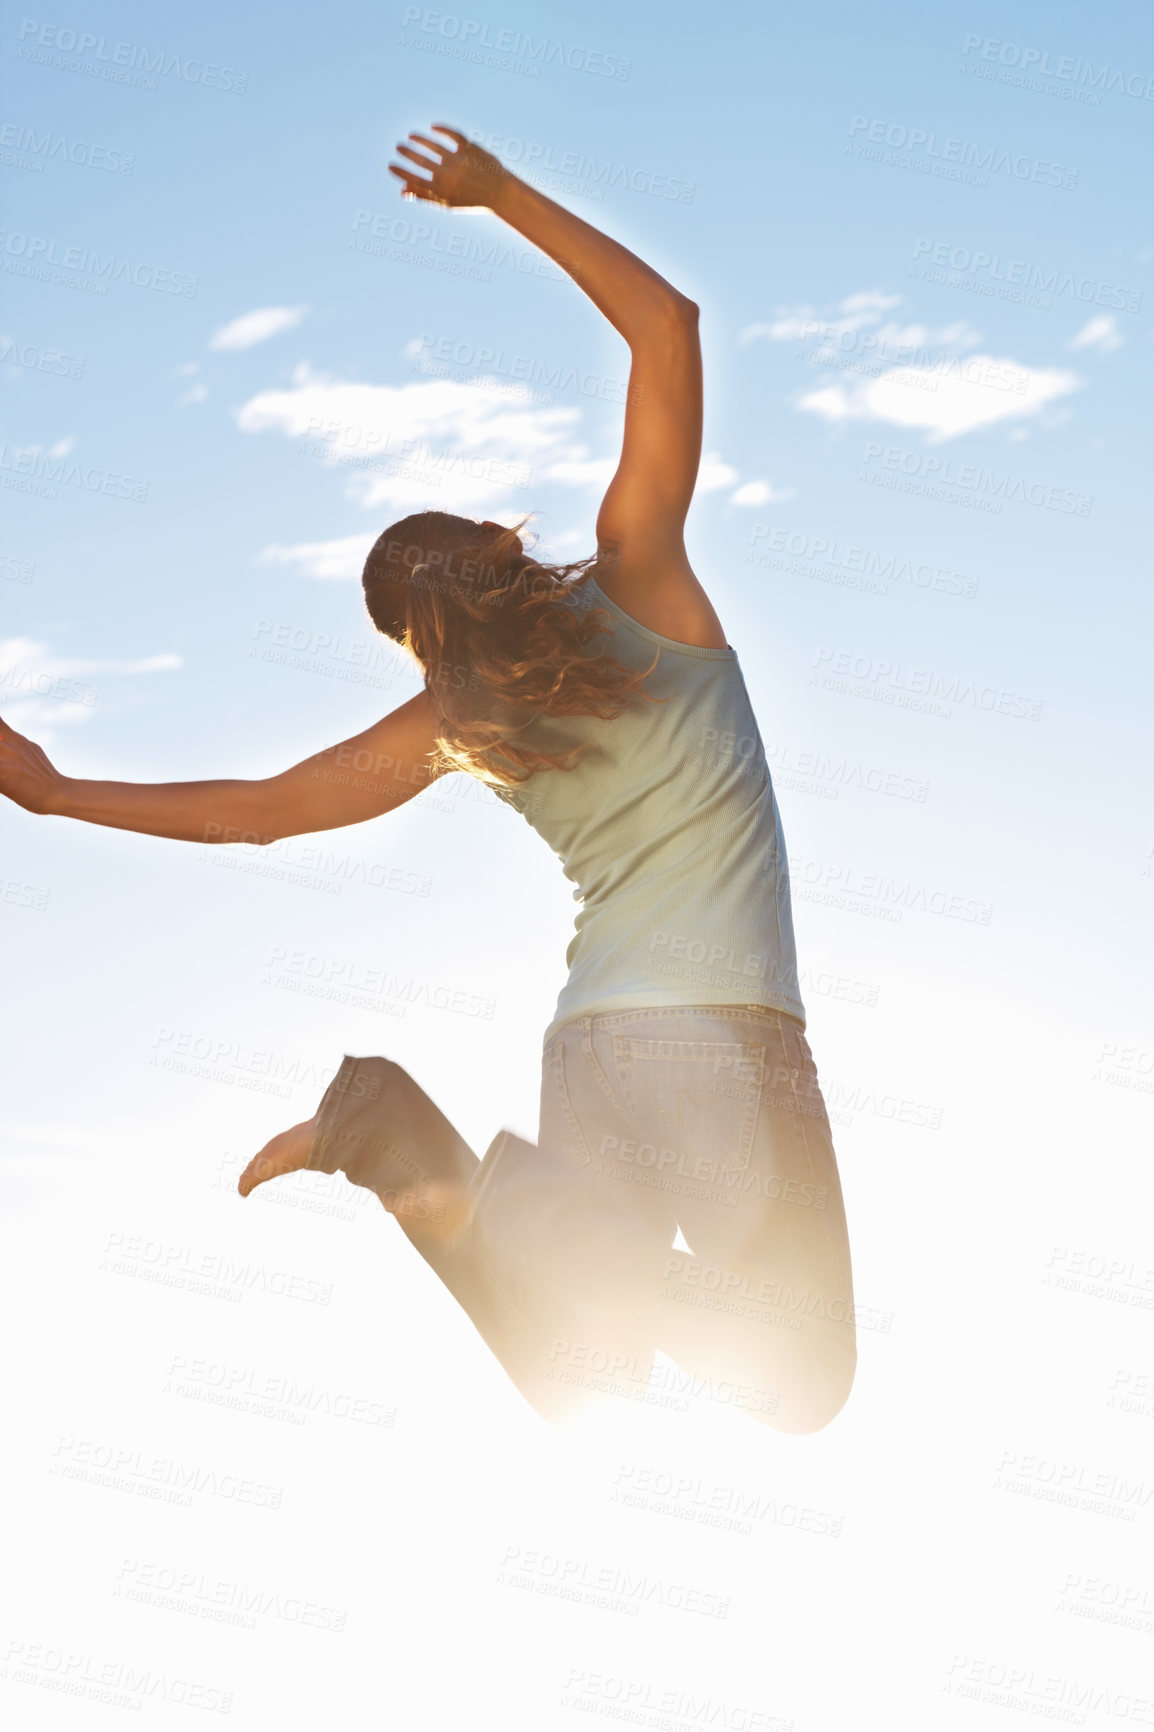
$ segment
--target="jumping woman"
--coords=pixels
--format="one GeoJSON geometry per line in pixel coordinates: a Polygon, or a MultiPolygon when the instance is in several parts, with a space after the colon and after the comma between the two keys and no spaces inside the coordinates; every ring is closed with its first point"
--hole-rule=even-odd
{"type": "Polygon", "coordinates": [[[538,1142],[501,1131],[480,1161],[416,1081],[387,1057],[346,1055],[312,1119],[274,1136],[243,1172],[239,1192],[298,1169],[338,1172],[375,1193],[461,1305],[525,1398],[550,1422],[652,1395],[656,1351],[715,1399],[787,1433],[820,1430],[844,1407],[857,1365],[851,1263],[838,1169],[800,998],[785,844],[772,781],[737,654],[686,555],[682,532],[701,459],[702,379],[697,306],[624,247],[532,188],[458,131],[435,125],[450,145],[413,132],[392,169],[408,198],[493,213],[568,272],[626,342],[632,355],[621,458],[596,518],[596,556],[564,566],[534,560],[515,529],[430,510],[387,527],[364,565],[365,604],[376,627],[417,660],[424,690],[361,734],[269,779],[146,785],[67,779],[37,746],[0,721],[0,789],[24,809],[199,843],[232,831],[272,841],[362,822],[397,808],[441,775],[459,770],[481,778],[552,846],[581,899],[565,982],[543,1040],[538,1142]],[[367,773],[341,777],[333,765],[352,761],[367,773]]]}

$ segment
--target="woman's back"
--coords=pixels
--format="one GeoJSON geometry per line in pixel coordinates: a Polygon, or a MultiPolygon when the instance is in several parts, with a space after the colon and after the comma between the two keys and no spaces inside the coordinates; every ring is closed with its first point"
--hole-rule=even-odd
{"type": "Polygon", "coordinates": [[[609,619],[589,647],[590,654],[608,653],[632,668],[644,668],[661,652],[645,687],[660,703],[636,702],[612,721],[586,716],[541,716],[520,738],[535,750],[559,753],[580,742],[591,742],[574,769],[540,771],[519,787],[497,790],[555,850],[581,904],[566,959],[570,972],[543,1040],[545,1045],[571,1017],[602,1011],[676,1004],[761,1004],[806,1021],[799,989],[784,835],[763,745],[735,650],[677,643],[632,619],[589,577],[562,605],[604,609],[609,619]]]}

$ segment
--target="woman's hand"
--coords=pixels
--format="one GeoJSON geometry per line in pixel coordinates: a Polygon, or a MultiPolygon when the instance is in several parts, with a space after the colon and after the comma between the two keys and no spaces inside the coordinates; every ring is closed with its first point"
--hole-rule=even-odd
{"type": "Polygon", "coordinates": [[[402,181],[408,194],[423,201],[456,208],[491,208],[500,185],[511,177],[498,158],[453,129],[435,123],[432,129],[454,140],[457,148],[452,152],[443,144],[415,132],[408,135],[410,139],[425,147],[432,155],[421,154],[403,143],[397,145],[398,152],[423,169],[431,171],[431,178],[426,179],[401,166],[390,164],[388,169],[402,181]]]}
{"type": "Polygon", "coordinates": [[[42,748],[13,729],[7,722],[0,718],[0,792],[27,811],[41,815],[51,813],[65,780],[51,763],[42,748]]]}

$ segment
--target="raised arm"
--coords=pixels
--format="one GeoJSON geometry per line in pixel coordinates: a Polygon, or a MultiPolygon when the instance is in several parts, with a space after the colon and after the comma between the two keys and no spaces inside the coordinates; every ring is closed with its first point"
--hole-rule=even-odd
{"type": "Polygon", "coordinates": [[[426,689],[362,733],[325,750],[273,777],[150,784],[78,779],[61,775],[40,747],[0,720],[0,792],[28,811],[198,843],[271,843],[286,837],[348,826],[388,812],[411,799],[442,772],[430,763],[435,749],[434,709],[426,689]]]}
{"type": "Polygon", "coordinates": [[[400,144],[397,151],[428,172],[429,179],[397,165],[390,168],[414,197],[459,208],[488,208],[568,272],[630,346],[631,366],[621,458],[597,516],[599,568],[612,573],[613,597],[652,624],[659,618],[707,634],[694,639],[724,645],[726,637],[684,553],[683,530],[700,463],[702,434],[702,374],[697,305],[626,248],[511,173],[491,154],[455,130],[439,125],[433,128],[455,142],[455,150],[420,133],[409,134],[422,150],[400,144]]]}

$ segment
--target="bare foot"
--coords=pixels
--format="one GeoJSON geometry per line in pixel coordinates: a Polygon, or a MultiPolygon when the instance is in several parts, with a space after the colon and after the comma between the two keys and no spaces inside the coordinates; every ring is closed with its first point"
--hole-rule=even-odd
{"type": "Polygon", "coordinates": [[[238,1180],[238,1192],[245,1197],[258,1185],[271,1178],[304,1169],[307,1163],[316,1127],[315,1115],[312,1120],[304,1122],[274,1136],[250,1162],[238,1180]]]}

